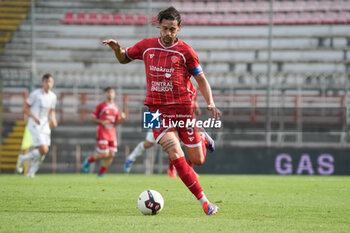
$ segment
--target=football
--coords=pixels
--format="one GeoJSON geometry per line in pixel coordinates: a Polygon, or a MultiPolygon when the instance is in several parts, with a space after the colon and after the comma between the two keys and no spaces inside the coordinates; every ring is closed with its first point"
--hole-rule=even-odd
{"type": "Polygon", "coordinates": [[[146,190],[139,195],[138,200],[138,207],[142,214],[143,213],[145,215],[154,215],[158,213],[162,210],[164,206],[164,202],[163,198],[159,192],[152,190],[146,190]]]}

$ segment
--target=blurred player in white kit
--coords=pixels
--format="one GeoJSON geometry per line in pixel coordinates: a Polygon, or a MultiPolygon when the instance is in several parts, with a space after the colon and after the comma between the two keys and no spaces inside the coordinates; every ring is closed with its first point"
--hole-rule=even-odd
{"type": "Polygon", "coordinates": [[[54,85],[54,77],[50,74],[45,74],[42,78],[42,88],[39,88],[30,93],[29,97],[25,101],[24,108],[24,112],[28,117],[27,126],[29,131],[35,148],[27,153],[28,154],[20,155],[19,154],[17,162],[16,169],[18,173],[23,173],[23,165],[24,161],[32,160],[32,164],[27,174],[27,177],[33,178],[38,170],[41,164],[49,150],[49,147],[51,143],[51,139],[50,137],[52,129],[57,127],[57,122],[55,112],[55,108],[57,100],[56,94],[51,91],[54,85]]]}

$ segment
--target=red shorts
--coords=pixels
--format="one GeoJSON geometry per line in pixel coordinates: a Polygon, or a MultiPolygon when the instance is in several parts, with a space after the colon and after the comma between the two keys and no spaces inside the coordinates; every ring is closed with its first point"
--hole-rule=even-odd
{"type": "Polygon", "coordinates": [[[112,140],[112,141],[98,139],[97,142],[97,151],[100,153],[104,153],[110,151],[118,152],[117,151],[117,142],[112,140]]]}
{"type": "Polygon", "coordinates": [[[166,132],[177,131],[181,140],[186,146],[191,147],[196,147],[201,145],[202,138],[200,132],[197,127],[193,124],[188,124],[188,122],[192,122],[196,119],[193,112],[193,109],[190,104],[188,105],[180,105],[175,104],[171,105],[157,105],[149,106],[149,111],[153,112],[158,110],[161,114],[161,127],[158,129],[153,129],[154,138],[158,144],[159,141],[166,132]]]}

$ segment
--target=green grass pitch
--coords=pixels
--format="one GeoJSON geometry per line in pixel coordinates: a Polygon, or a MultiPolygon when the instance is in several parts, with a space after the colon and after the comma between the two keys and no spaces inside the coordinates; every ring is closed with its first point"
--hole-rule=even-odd
{"type": "Polygon", "coordinates": [[[137,175],[108,174],[106,178],[98,178],[94,175],[39,175],[34,179],[29,179],[19,175],[0,175],[0,232],[164,232],[262,232],[266,233],[275,232],[350,232],[350,178],[333,176],[328,177],[316,176],[249,176],[227,175],[201,175],[199,180],[208,198],[219,206],[219,213],[214,216],[206,216],[201,209],[200,205],[179,179],[171,179],[164,175],[155,175],[151,176],[137,175]],[[165,202],[164,210],[159,214],[154,216],[145,216],[140,213],[137,207],[137,196],[146,189],[154,189],[161,193],[165,202]]]}

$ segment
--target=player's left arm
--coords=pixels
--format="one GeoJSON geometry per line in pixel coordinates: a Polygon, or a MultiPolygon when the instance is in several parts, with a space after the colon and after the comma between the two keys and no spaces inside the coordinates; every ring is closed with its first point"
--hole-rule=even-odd
{"type": "Polygon", "coordinates": [[[202,72],[197,75],[194,76],[195,79],[198,84],[200,90],[207,104],[207,109],[211,112],[212,118],[213,116],[216,120],[217,119],[221,118],[222,113],[221,112],[215,105],[214,100],[212,95],[212,91],[210,86],[203,72],[202,72]]]}
{"type": "Polygon", "coordinates": [[[212,91],[209,83],[208,82],[200,65],[198,57],[194,50],[190,47],[189,47],[186,60],[186,65],[189,69],[190,72],[195,79],[204,98],[207,104],[207,108],[211,113],[211,117],[217,119],[221,118],[221,114],[222,115],[220,110],[216,108],[212,94],[212,91]]]}
{"type": "Polygon", "coordinates": [[[52,129],[57,127],[57,122],[56,118],[55,109],[53,108],[51,108],[49,113],[50,123],[50,128],[52,128],[52,129]]]}

